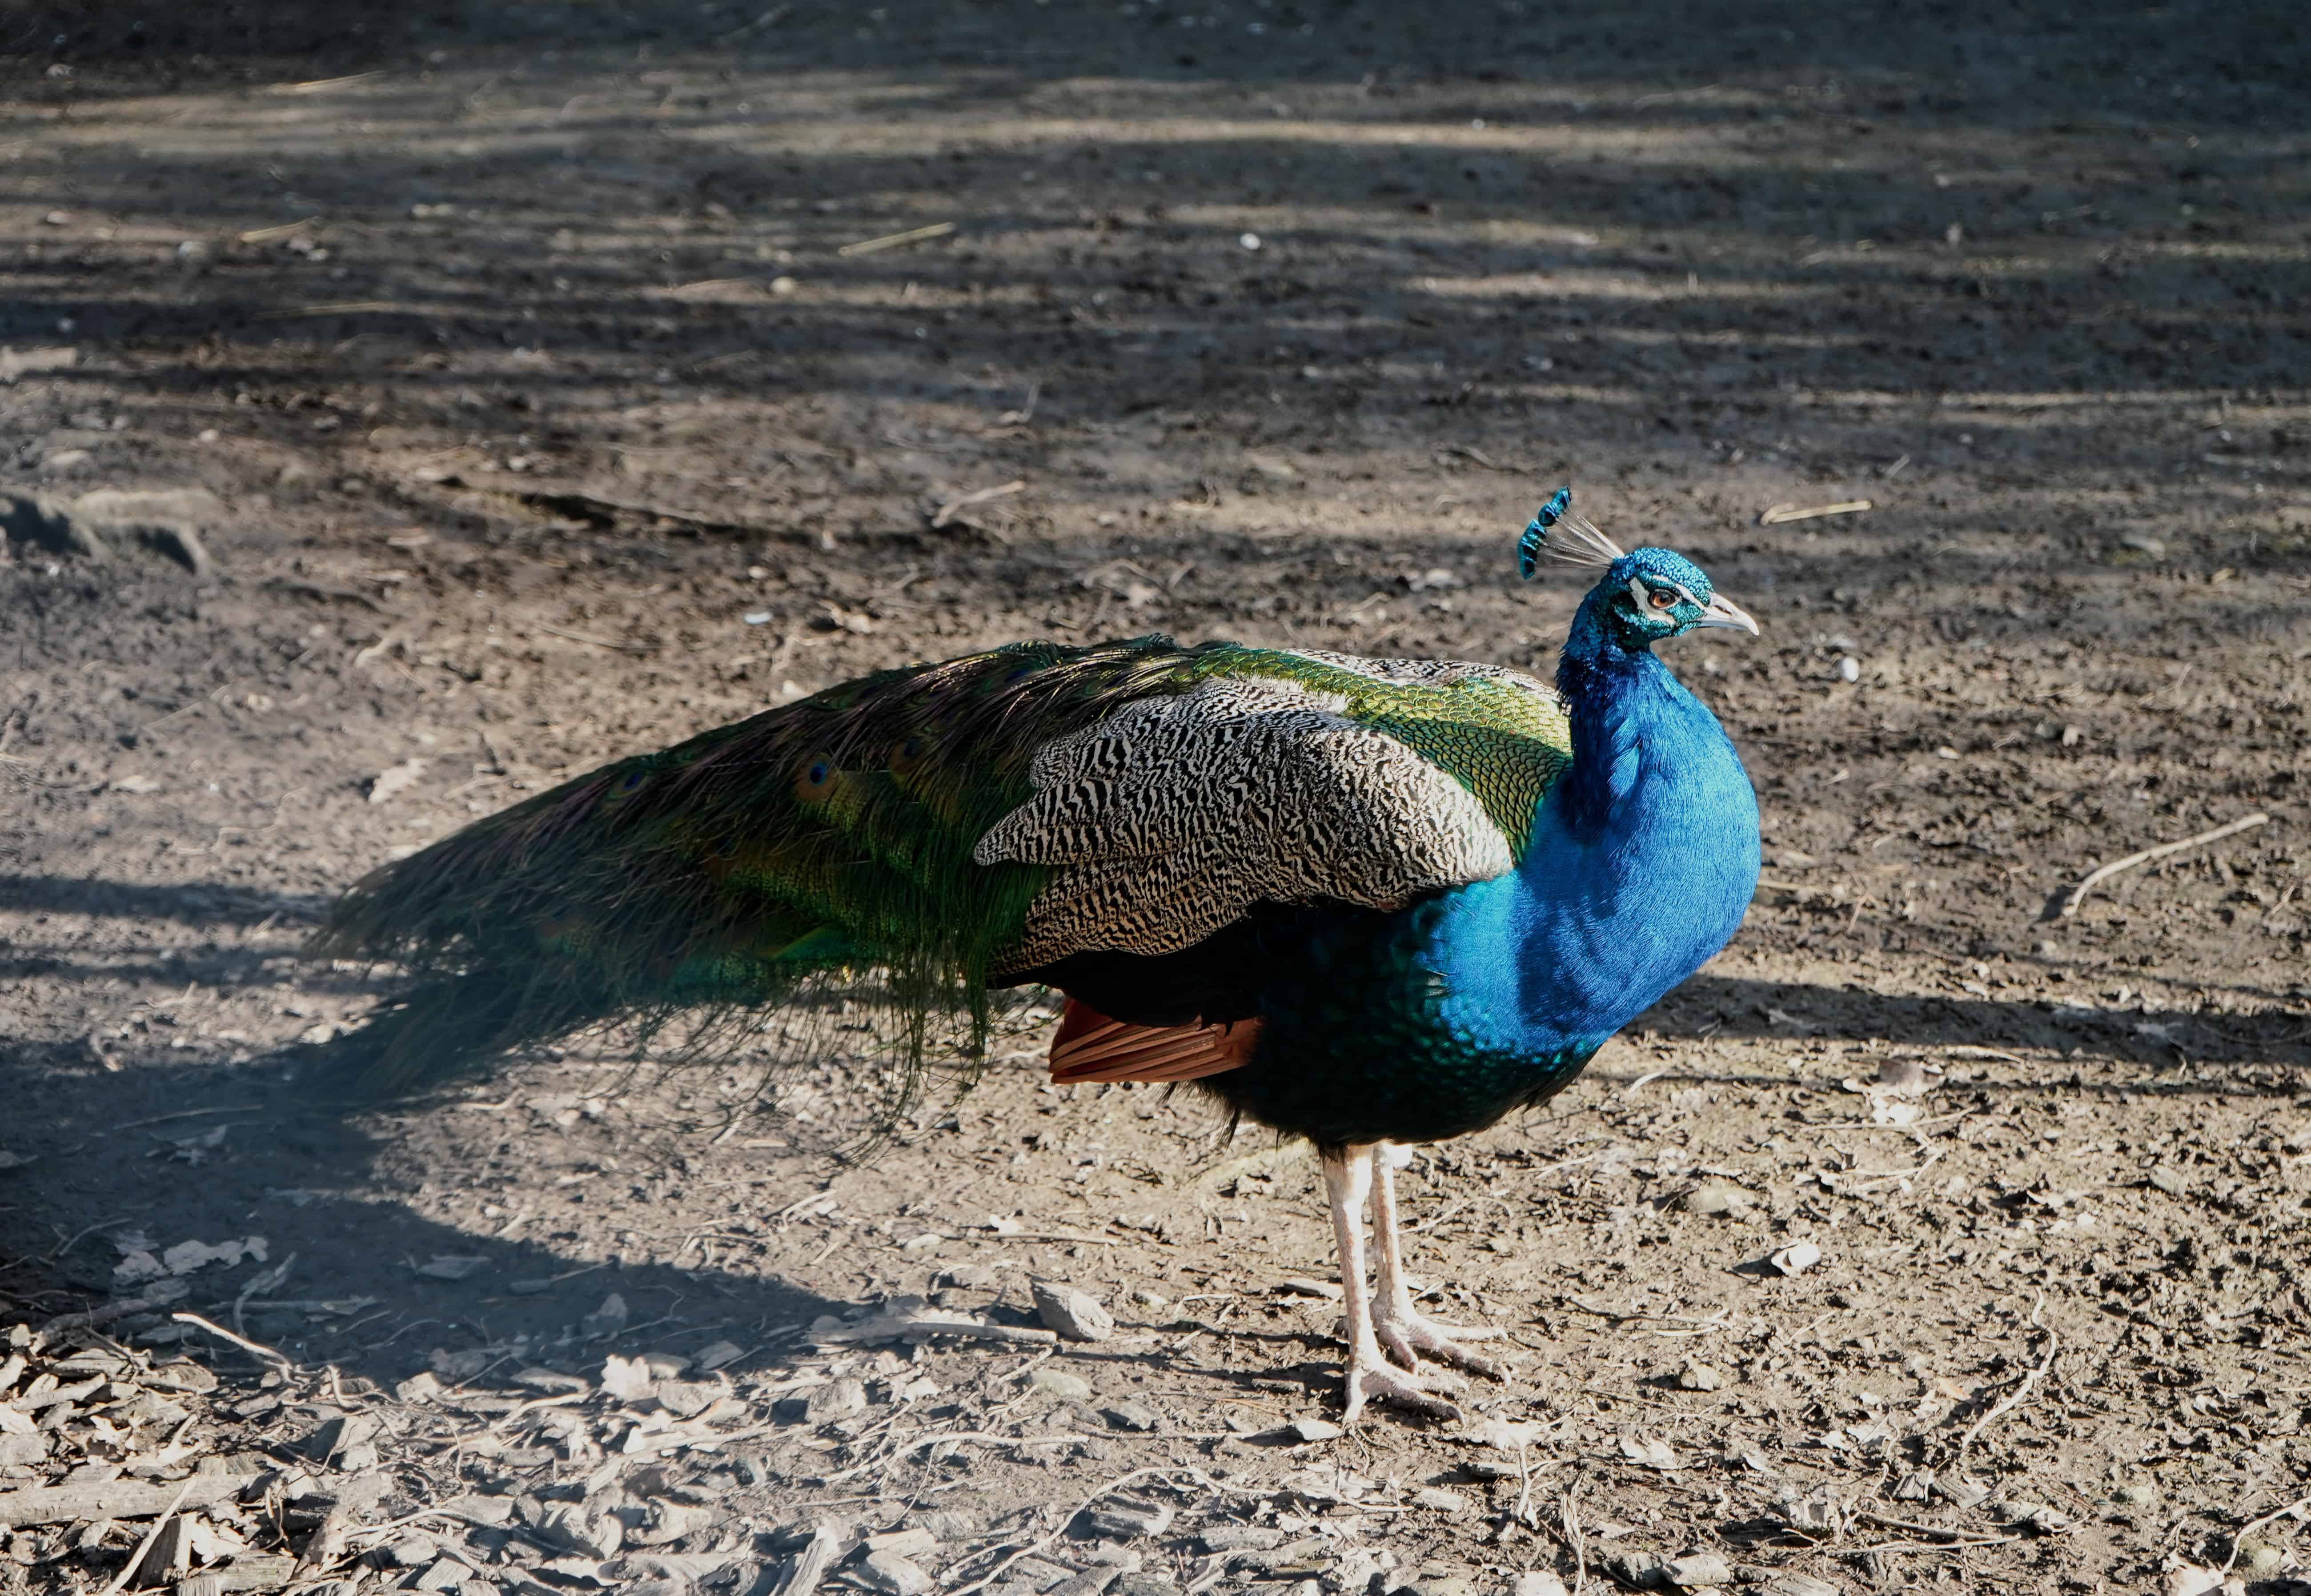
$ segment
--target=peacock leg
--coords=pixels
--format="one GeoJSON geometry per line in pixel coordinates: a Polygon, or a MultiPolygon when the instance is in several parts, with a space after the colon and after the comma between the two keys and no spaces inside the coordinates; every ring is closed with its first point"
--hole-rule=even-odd
{"type": "Polygon", "coordinates": [[[1408,1162],[1408,1153],[1383,1141],[1372,1147],[1371,1160],[1374,1177],[1372,1195],[1376,1274],[1374,1330],[1376,1339],[1406,1365],[1417,1367],[1419,1355],[1424,1354],[1495,1380],[1506,1378],[1503,1364],[1466,1348],[1460,1341],[1497,1338],[1504,1332],[1494,1327],[1460,1328],[1435,1324],[1416,1312],[1402,1269],[1394,1178],[1395,1170],[1408,1162]]]}
{"type": "Polygon", "coordinates": [[[1375,1334],[1365,1270],[1364,1212],[1372,1186],[1372,1164],[1367,1147],[1347,1147],[1341,1156],[1323,1155],[1322,1164],[1339,1256],[1348,1351],[1345,1373],[1345,1420],[1355,1424],[1367,1400],[1383,1400],[1448,1420],[1461,1417],[1458,1408],[1435,1391],[1456,1389],[1459,1382],[1448,1374],[1398,1368],[1384,1358],[1375,1334]]]}

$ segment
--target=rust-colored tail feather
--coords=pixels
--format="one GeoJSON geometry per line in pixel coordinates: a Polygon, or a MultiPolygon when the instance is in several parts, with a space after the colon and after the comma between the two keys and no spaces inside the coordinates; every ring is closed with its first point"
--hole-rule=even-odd
{"type": "Polygon", "coordinates": [[[1050,1055],[1050,1076],[1056,1082],[1179,1082],[1197,1079],[1240,1068],[1250,1061],[1258,1041],[1260,1022],[1252,1019],[1228,1024],[1170,1026],[1140,1025],[1117,1021],[1073,999],[1068,1001],[1050,1055]]]}

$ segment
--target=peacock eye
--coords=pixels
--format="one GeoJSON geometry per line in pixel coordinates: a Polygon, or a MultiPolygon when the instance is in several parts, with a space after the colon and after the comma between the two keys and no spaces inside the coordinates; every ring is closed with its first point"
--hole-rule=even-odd
{"type": "Polygon", "coordinates": [[[1676,602],[1675,593],[1660,589],[1650,589],[1649,593],[1650,604],[1654,609],[1667,609],[1672,607],[1676,602]]]}

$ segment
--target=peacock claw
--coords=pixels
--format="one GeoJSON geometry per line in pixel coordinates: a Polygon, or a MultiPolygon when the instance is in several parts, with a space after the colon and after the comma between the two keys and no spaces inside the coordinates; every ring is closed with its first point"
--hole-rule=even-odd
{"type": "Polygon", "coordinates": [[[1374,1314],[1374,1328],[1378,1342],[1408,1367],[1417,1368],[1422,1355],[1496,1381],[1505,1380],[1508,1372],[1503,1364],[1461,1345],[1461,1339],[1483,1339],[1498,1336],[1501,1332],[1493,1327],[1464,1328],[1439,1325],[1415,1313],[1398,1313],[1382,1311],[1374,1314]]]}
{"type": "Polygon", "coordinates": [[[1377,1356],[1369,1363],[1351,1363],[1346,1373],[1344,1423],[1352,1426],[1358,1422],[1366,1401],[1380,1401],[1419,1414],[1448,1421],[1459,1421],[1463,1416],[1458,1405],[1438,1391],[1459,1392],[1465,1385],[1456,1376],[1443,1371],[1400,1368],[1377,1356]]]}

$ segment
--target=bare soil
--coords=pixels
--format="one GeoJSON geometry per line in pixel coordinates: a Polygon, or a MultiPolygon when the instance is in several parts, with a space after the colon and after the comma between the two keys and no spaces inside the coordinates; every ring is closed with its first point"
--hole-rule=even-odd
{"type": "MultiPolygon", "coordinates": [[[[187,1269],[185,1297],[100,1326],[111,1342],[214,1365],[200,1446],[277,1467],[329,1411],[379,1414],[371,1523],[476,1494],[621,1503],[679,1558],[655,1570],[434,1520],[496,1589],[772,1587],[797,1523],[835,1514],[871,1531],[963,1513],[923,1565],[964,1588],[1117,1479],[1182,1513],[1163,1532],[1039,1552],[1049,1583],[1112,1544],[1143,1592],[1309,1578],[1504,1592],[1519,1570],[1641,1581],[1643,1557],[1705,1551],[1781,1590],[2155,1590],[2186,1564],[2286,1589],[2297,1521],[2239,1531],[2310,1493],[2311,1309],[2297,1279],[2311,1201],[2303,770],[2311,587],[2311,151],[2304,17],[2280,4],[1976,7],[1229,4],[524,5],[346,19],[295,6],[1,13],[16,41],[0,118],[0,275],[8,487],[211,489],[205,575],[129,545],[104,563],[16,536],[0,570],[0,1147],[1,1324],[135,1296],[135,1252],[262,1235],[266,1254],[187,1269]],[[637,1068],[611,1039],[582,1038],[440,1100],[344,1114],[315,1103],[315,1049],[392,986],[393,972],[303,964],[297,948],[330,896],[370,868],[562,777],[873,668],[1024,638],[1148,632],[1550,667],[1574,587],[1516,581],[1513,536],[1564,480],[1609,532],[1689,553],[1766,630],[1673,656],[1744,749],[1766,814],[1768,879],[1740,938],[1540,1114],[1417,1158],[1414,1259],[1441,1314],[1506,1327],[1516,1373],[1471,1400],[1522,1457],[1391,1416],[1312,1443],[1278,1427],[1337,1409],[1334,1304],[1286,1282],[1327,1277],[1331,1249],[1312,1163],[1181,1096],[1043,1085],[1033,1032],[865,1163],[835,1159],[870,1091],[860,1056],[781,1077],[637,1068]],[[1025,1326],[1031,1275],[1090,1290],[1122,1321],[1109,1342],[813,1349],[836,1320],[912,1295],[1025,1326]],[[641,1396],[518,1412],[545,1376],[728,1341],[727,1408],[660,1453],[641,1396]],[[2269,824],[2118,876],[2068,920],[2045,917],[2094,864],[2259,812],[2269,824]],[[773,1404],[854,1375],[861,1413],[784,1422],[773,1404]],[[1264,1565],[1198,1535],[1246,1522],[1285,1531],[1264,1565]],[[191,1309],[294,1361],[276,1374],[170,1309],[191,1309]],[[1761,525],[1765,510],[1858,501],[1866,510],[1761,525]],[[458,1391],[411,1405],[394,1388],[422,1370],[458,1391]]],[[[172,1479],[195,1463],[90,1397],[0,1475],[0,1497],[78,1468],[172,1479]]],[[[100,1589],[144,1527],[18,1529],[0,1590],[100,1589]]],[[[301,1546],[314,1519],[250,1513],[249,1536],[301,1546]]]]}

